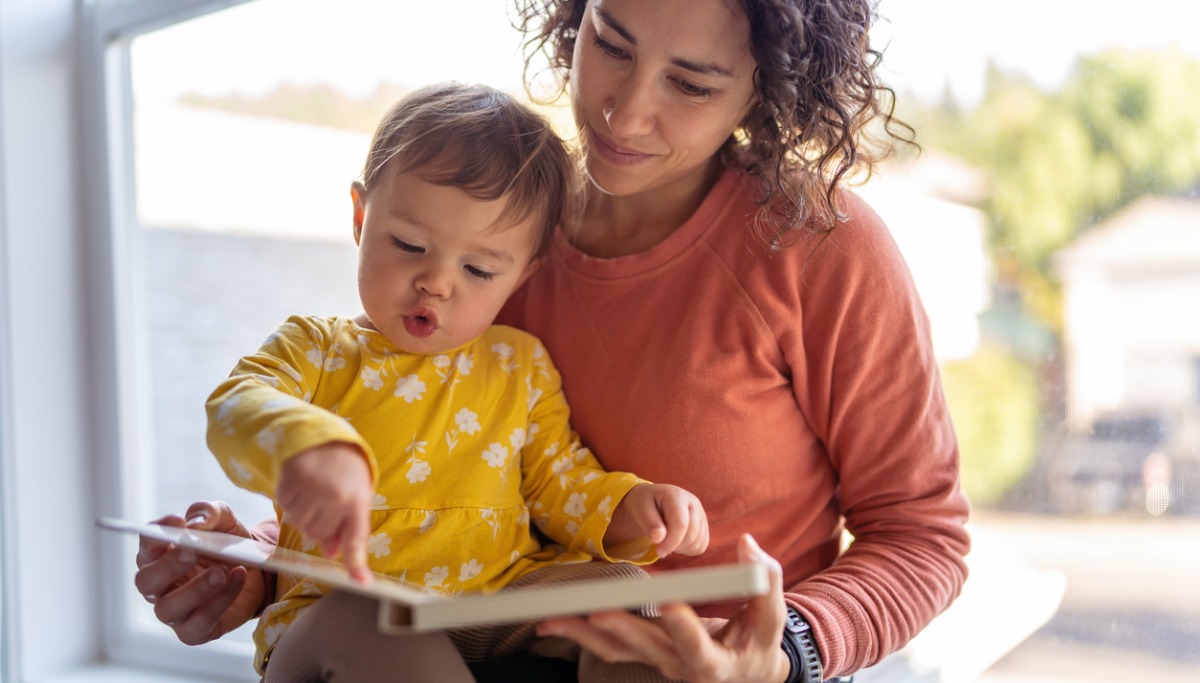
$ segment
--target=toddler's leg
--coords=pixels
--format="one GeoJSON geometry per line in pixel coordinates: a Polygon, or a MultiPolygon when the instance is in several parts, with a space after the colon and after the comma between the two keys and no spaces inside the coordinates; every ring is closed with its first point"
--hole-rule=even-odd
{"type": "Polygon", "coordinates": [[[336,591],[321,598],[302,612],[288,628],[272,650],[263,683],[300,683],[368,681],[383,683],[473,683],[474,679],[455,647],[444,633],[393,636],[378,631],[378,601],[348,592],[336,591]]]}

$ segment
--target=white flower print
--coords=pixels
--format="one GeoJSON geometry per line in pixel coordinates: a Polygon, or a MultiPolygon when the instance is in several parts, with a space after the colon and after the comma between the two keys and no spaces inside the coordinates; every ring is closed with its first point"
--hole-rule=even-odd
{"type": "Polygon", "coordinates": [[[366,388],[374,390],[378,390],[382,388],[383,384],[382,378],[379,370],[364,366],[360,374],[363,383],[366,388]]]}
{"type": "Polygon", "coordinates": [[[447,453],[451,453],[458,444],[458,432],[455,430],[447,430],[444,435],[447,445],[447,453]]]}
{"type": "Polygon", "coordinates": [[[264,411],[269,411],[293,409],[297,406],[298,400],[290,396],[285,395],[271,399],[262,403],[260,409],[264,411]]]}
{"type": "Polygon", "coordinates": [[[411,403],[422,398],[426,388],[425,383],[415,374],[411,374],[406,377],[399,380],[394,393],[395,396],[404,398],[407,403],[411,403]]]}
{"type": "Polygon", "coordinates": [[[217,424],[225,428],[225,434],[233,434],[232,419],[234,410],[240,402],[241,395],[234,395],[221,403],[216,414],[215,419],[217,424]]]}
{"type": "Polygon", "coordinates": [[[269,625],[264,631],[264,639],[267,646],[269,647],[273,646],[289,625],[288,623],[283,623],[277,622],[269,625]]]}
{"type": "Polygon", "coordinates": [[[463,563],[460,568],[458,579],[459,582],[465,582],[478,576],[483,569],[483,565],[477,559],[473,558],[467,562],[463,563]]]}
{"type": "Polygon", "coordinates": [[[255,379],[277,389],[280,387],[280,380],[274,376],[258,374],[252,375],[255,379]]]}
{"type": "Polygon", "coordinates": [[[482,456],[492,468],[503,468],[508,456],[508,450],[498,443],[493,443],[483,452],[482,456]]]}
{"type": "Polygon", "coordinates": [[[451,359],[446,354],[438,354],[432,360],[432,364],[439,369],[444,369],[449,367],[451,363],[451,359]]]}
{"type": "Polygon", "coordinates": [[[558,442],[550,443],[550,446],[545,449],[544,456],[551,457],[557,454],[559,445],[558,442]]]}
{"type": "Polygon", "coordinates": [[[518,366],[514,359],[514,348],[508,344],[502,343],[497,343],[492,345],[491,349],[497,357],[497,363],[504,372],[511,375],[518,366]]]}
{"type": "Polygon", "coordinates": [[[424,582],[427,587],[433,588],[437,588],[441,587],[444,581],[448,578],[449,570],[447,566],[440,566],[433,568],[424,574],[424,582]]]}
{"type": "Polygon", "coordinates": [[[521,557],[520,551],[513,550],[510,555],[510,559],[509,563],[512,564],[516,563],[521,557]]]}
{"type": "Polygon", "coordinates": [[[421,534],[428,532],[434,525],[437,519],[437,513],[433,511],[427,511],[424,518],[419,526],[418,532],[421,534]]]}
{"type": "Polygon", "coordinates": [[[305,354],[307,360],[315,367],[320,368],[322,367],[324,357],[320,349],[314,346],[305,354]]]}
{"type": "Polygon", "coordinates": [[[583,475],[580,479],[581,483],[586,485],[600,476],[600,474],[594,470],[590,470],[583,475]]]}
{"type": "Polygon", "coordinates": [[[480,512],[481,517],[485,520],[493,531],[493,538],[497,536],[500,524],[500,520],[496,516],[494,510],[490,509],[481,509],[480,512]]]}
{"type": "Polygon", "coordinates": [[[342,369],[346,364],[344,358],[337,356],[331,356],[324,361],[324,371],[333,372],[342,369]]]}
{"type": "Polygon", "coordinates": [[[461,352],[455,356],[454,363],[458,373],[464,376],[470,375],[471,371],[473,368],[473,358],[474,357],[461,352]]]}
{"type": "Polygon", "coordinates": [[[264,451],[273,455],[275,454],[281,439],[281,429],[277,427],[269,427],[259,432],[255,437],[256,444],[264,451]]]}
{"type": "Polygon", "coordinates": [[[587,493],[576,492],[571,494],[563,509],[564,513],[573,517],[582,517],[586,512],[585,501],[586,503],[587,493]]]}
{"type": "Polygon", "coordinates": [[[481,427],[476,413],[466,408],[461,408],[455,416],[455,421],[458,429],[467,434],[472,435],[480,431],[481,427]]]}
{"type": "Polygon", "coordinates": [[[526,377],[526,384],[529,391],[528,402],[528,410],[532,413],[537,403],[541,398],[543,393],[540,388],[534,388],[532,385],[532,380],[530,377],[526,377]]]}
{"type": "Polygon", "coordinates": [[[387,498],[376,491],[371,504],[372,509],[387,509],[387,498]]]}
{"type": "Polygon", "coordinates": [[[567,522],[565,526],[565,530],[568,535],[572,537],[576,536],[579,531],[579,525],[577,521],[572,520],[567,522]]]}
{"type": "Polygon", "coordinates": [[[518,427],[514,431],[510,438],[510,444],[514,450],[519,450],[526,444],[526,433],[525,429],[518,427]]]}
{"type": "Polygon", "coordinates": [[[369,537],[367,544],[367,552],[377,558],[381,558],[390,555],[391,551],[391,539],[387,534],[382,532],[369,537]]]}
{"type": "Polygon", "coordinates": [[[554,460],[551,465],[552,471],[556,474],[562,475],[574,468],[575,463],[570,454],[568,454],[554,460]]]}
{"type": "Polygon", "coordinates": [[[540,345],[535,345],[532,355],[534,367],[538,369],[538,374],[548,379],[550,378],[550,374],[548,370],[548,360],[544,348],[540,345]]]}
{"type": "Polygon", "coordinates": [[[298,383],[303,382],[303,375],[297,370],[289,364],[283,362],[278,369],[281,371],[294,381],[298,383]]]}
{"type": "Polygon", "coordinates": [[[414,452],[424,454],[428,443],[427,441],[417,441],[415,433],[412,440],[405,448],[405,453],[410,453],[414,452]]]}
{"type": "Polygon", "coordinates": [[[612,511],[612,496],[606,496],[597,507],[597,511],[606,518],[611,519],[612,511]]]}
{"type": "Polygon", "coordinates": [[[234,476],[238,481],[247,482],[253,478],[253,473],[245,464],[237,460],[230,461],[230,463],[234,476]]]}
{"type": "Polygon", "coordinates": [[[532,443],[536,435],[540,430],[539,423],[534,422],[529,425],[528,433],[525,440],[525,445],[528,445],[532,443]]]}
{"type": "Polygon", "coordinates": [[[307,553],[315,549],[317,544],[310,538],[306,535],[302,535],[300,547],[300,551],[307,553]]]}
{"type": "Polygon", "coordinates": [[[431,473],[431,468],[428,463],[419,459],[413,458],[411,461],[412,465],[406,475],[409,482],[413,484],[423,482],[428,478],[431,473]]]}

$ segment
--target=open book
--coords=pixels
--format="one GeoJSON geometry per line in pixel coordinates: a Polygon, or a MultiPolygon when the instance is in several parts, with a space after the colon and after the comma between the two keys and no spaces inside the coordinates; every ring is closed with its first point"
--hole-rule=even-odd
{"type": "Polygon", "coordinates": [[[104,528],[136,534],[194,549],[198,553],[230,562],[308,578],[325,585],[376,598],[381,602],[379,628],[384,633],[407,633],[486,624],[536,620],[541,618],[617,609],[629,609],[651,604],[674,602],[702,603],[747,598],[767,592],[768,580],[765,567],[758,564],[732,564],[658,572],[646,580],[588,580],[541,587],[536,586],[497,592],[448,596],[376,572],[367,584],[353,580],[340,562],[281,548],[269,543],[228,534],[152,524],[143,524],[112,518],[98,518],[97,523],[104,528]]]}

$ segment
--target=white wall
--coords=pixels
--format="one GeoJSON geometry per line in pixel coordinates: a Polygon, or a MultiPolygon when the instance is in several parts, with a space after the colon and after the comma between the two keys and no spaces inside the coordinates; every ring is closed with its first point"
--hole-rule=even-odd
{"type": "Polygon", "coordinates": [[[75,53],[78,24],[73,0],[0,0],[0,244],[4,249],[0,272],[0,377],[5,385],[0,397],[0,498],[3,502],[5,662],[0,674],[6,681],[44,681],[98,657],[96,564],[90,524],[89,414],[83,398],[87,393],[84,250],[85,225],[80,212],[79,136],[75,53]]]}

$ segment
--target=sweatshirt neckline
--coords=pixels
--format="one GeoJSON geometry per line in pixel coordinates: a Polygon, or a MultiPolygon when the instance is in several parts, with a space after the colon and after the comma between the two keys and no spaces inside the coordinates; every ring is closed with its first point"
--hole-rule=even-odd
{"type": "Polygon", "coordinates": [[[557,254],[568,267],[589,276],[606,279],[624,278],[648,272],[661,266],[687,251],[702,238],[715,223],[715,219],[724,207],[739,185],[740,173],[726,168],[693,215],[663,241],[643,252],[612,258],[602,258],[589,255],[575,248],[560,229],[554,248],[557,254]]]}

